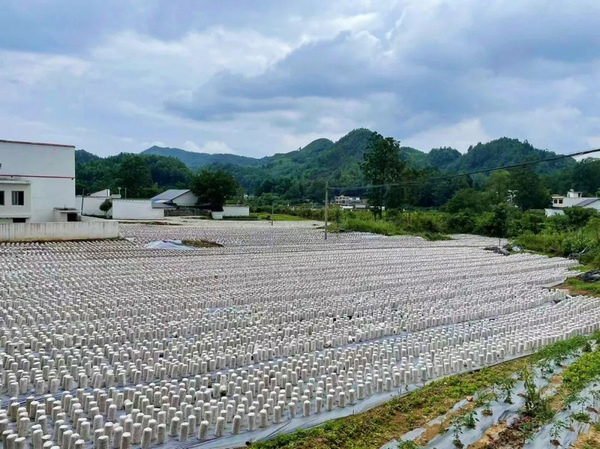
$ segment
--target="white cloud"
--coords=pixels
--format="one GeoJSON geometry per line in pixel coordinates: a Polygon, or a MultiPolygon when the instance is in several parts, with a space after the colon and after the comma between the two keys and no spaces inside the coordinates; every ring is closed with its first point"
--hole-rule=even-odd
{"type": "Polygon", "coordinates": [[[416,148],[428,151],[433,148],[448,146],[465,153],[469,146],[481,142],[486,142],[492,139],[492,136],[488,135],[483,128],[480,120],[476,118],[474,119],[465,120],[449,126],[435,127],[409,137],[402,141],[402,145],[416,148]]]}
{"type": "Polygon", "coordinates": [[[296,149],[321,136],[336,139],[354,128],[367,127],[421,149],[452,145],[463,151],[471,144],[502,136],[528,139],[532,144],[560,151],[584,148],[597,141],[599,126],[600,36],[597,32],[600,4],[592,0],[552,5],[542,0],[506,1],[399,0],[391,2],[359,0],[284,2],[269,0],[250,5],[223,0],[199,9],[194,1],[155,3],[105,0],[94,4],[93,22],[86,19],[86,8],[69,8],[69,21],[57,20],[64,12],[50,1],[24,10],[18,0],[10,0],[17,6],[0,15],[0,135],[23,140],[57,140],[71,143],[102,155],[143,150],[145,144],[154,141],[204,152],[229,152],[257,156],[296,149]]]}
{"type": "Polygon", "coordinates": [[[183,144],[182,148],[188,151],[199,152],[203,153],[216,154],[234,154],[233,149],[229,148],[227,144],[221,141],[209,141],[202,145],[198,145],[193,142],[188,140],[183,144]]]}

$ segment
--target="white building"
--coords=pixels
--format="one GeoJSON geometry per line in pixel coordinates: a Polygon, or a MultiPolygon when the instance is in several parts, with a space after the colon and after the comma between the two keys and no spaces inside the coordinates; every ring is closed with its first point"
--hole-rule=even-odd
{"type": "Polygon", "coordinates": [[[122,195],[118,194],[112,194],[110,189],[103,189],[103,190],[86,195],[76,195],[76,204],[82,215],[105,217],[109,215],[100,209],[101,205],[107,200],[120,199],[122,195]]]}
{"type": "Polygon", "coordinates": [[[112,202],[112,208],[109,212],[109,216],[117,220],[129,220],[160,219],[164,218],[164,213],[165,207],[162,205],[156,205],[147,199],[114,199],[112,202]]]}
{"type": "Polygon", "coordinates": [[[341,206],[354,206],[360,204],[361,204],[361,198],[359,197],[355,197],[343,195],[339,195],[334,197],[334,204],[341,206]]]}
{"type": "Polygon", "coordinates": [[[571,189],[567,194],[567,196],[557,195],[552,195],[552,207],[545,209],[546,216],[562,215],[565,208],[572,207],[576,207],[591,208],[600,211],[600,198],[594,197],[583,197],[582,193],[571,189]]]}
{"type": "Polygon", "coordinates": [[[189,189],[170,189],[150,199],[153,204],[166,204],[173,205],[179,207],[192,207],[196,206],[198,201],[198,197],[189,189]]]}
{"type": "MultiPolygon", "coordinates": [[[[179,208],[196,207],[198,202],[198,197],[189,189],[170,189],[150,199],[153,208],[163,207],[168,210],[170,205],[175,208],[179,208]]],[[[249,216],[249,206],[239,205],[224,205],[222,211],[212,211],[213,218],[219,219],[229,217],[249,216]]]]}
{"type": "Polygon", "coordinates": [[[77,221],[79,217],[75,199],[75,146],[0,140],[0,222],[7,223],[38,222],[69,221],[77,221]]]}

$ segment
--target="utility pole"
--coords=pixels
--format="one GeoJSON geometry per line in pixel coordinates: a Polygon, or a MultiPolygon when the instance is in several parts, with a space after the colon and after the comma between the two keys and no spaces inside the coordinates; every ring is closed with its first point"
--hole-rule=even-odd
{"type": "Polygon", "coordinates": [[[83,214],[84,206],[85,189],[82,189],[82,194],[81,205],[81,209],[80,214],[83,214]]]}
{"type": "Polygon", "coordinates": [[[274,224],[274,217],[273,219],[274,211],[274,203],[272,203],[271,214],[271,226],[275,225],[274,224]]]}
{"type": "Polygon", "coordinates": [[[324,230],[324,240],[327,240],[327,236],[328,230],[327,228],[328,224],[328,180],[326,180],[325,193],[325,200],[324,219],[325,223],[324,230]]]}

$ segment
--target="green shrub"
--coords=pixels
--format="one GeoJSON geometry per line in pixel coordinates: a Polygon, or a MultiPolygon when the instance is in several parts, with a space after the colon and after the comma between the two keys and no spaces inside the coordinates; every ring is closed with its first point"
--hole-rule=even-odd
{"type": "Polygon", "coordinates": [[[359,232],[368,232],[372,233],[385,235],[389,236],[398,234],[398,231],[395,225],[389,222],[385,221],[368,221],[357,219],[347,219],[343,221],[342,226],[345,230],[359,232]]]}
{"type": "Polygon", "coordinates": [[[447,220],[447,232],[452,233],[471,233],[475,230],[476,223],[475,219],[473,215],[464,211],[458,212],[460,213],[450,215],[447,220]]]}

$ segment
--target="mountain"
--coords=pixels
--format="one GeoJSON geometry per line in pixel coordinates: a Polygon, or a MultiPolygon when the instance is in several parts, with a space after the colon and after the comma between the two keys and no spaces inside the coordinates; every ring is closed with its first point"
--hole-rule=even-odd
{"type": "MultiPolygon", "coordinates": [[[[227,154],[218,154],[196,153],[176,148],[160,147],[154,146],[142,152],[141,155],[156,155],[176,158],[194,170],[205,166],[222,167],[232,171],[232,167],[255,168],[261,172],[261,177],[308,177],[312,177],[326,174],[335,176],[335,172],[342,171],[362,161],[363,155],[374,133],[367,129],[355,129],[336,142],[323,138],[315,140],[303,148],[286,153],[280,153],[261,158],[256,158],[227,154]]],[[[434,148],[428,153],[409,147],[401,147],[401,157],[412,167],[418,169],[430,168],[454,173],[458,173],[489,169],[509,165],[556,157],[556,153],[547,150],[537,149],[526,141],[504,137],[492,141],[471,146],[464,155],[457,150],[449,147],[434,148]]],[[[556,161],[536,164],[535,169],[540,174],[549,174],[574,165],[574,159],[566,158],[556,161]]],[[[247,170],[235,170],[247,173],[247,170]]]]}
{"type": "MultiPolygon", "coordinates": [[[[271,193],[293,201],[304,199],[322,201],[326,181],[332,186],[341,187],[336,192],[359,195],[365,195],[365,188],[354,188],[365,185],[360,166],[364,153],[369,146],[375,132],[363,128],[352,131],[335,142],[324,138],[318,139],[297,150],[261,158],[256,158],[227,154],[215,154],[197,153],[174,148],[152,146],[135,157],[139,157],[138,163],[148,165],[153,185],[144,186],[144,193],[169,187],[185,187],[192,173],[204,167],[224,170],[232,174],[247,192],[256,195],[271,193]]],[[[487,143],[478,143],[463,154],[455,149],[447,147],[433,149],[427,153],[411,147],[401,147],[400,154],[409,167],[418,170],[427,170],[430,175],[447,173],[451,174],[471,172],[555,157],[556,153],[535,148],[527,142],[504,137],[487,143]]],[[[123,155],[101,158],[79,149],[76,154],[78,191],[119,186],[123,187],[126,173],[120,168],[124,162],[123,155]]],[[[554,161],[534,165],[538,174],[553,177],[551,188],[556,189],[560,180],[572,177],[564,175],[564,170],[575,166],[575,162],[571,157],[554,161]]]]}
{"type": "MultiPolygon", "coordinates": [[[[494,168],[509,165],[519,164],[536,160],[553,158],[560,155],[547,150],[536,149],[526,141],[522,142],[517,139],[504,137],[484,144],[480,143],[474,146],[469,147],[467,153],[456,158],[445,167],[450,170],[458,172],[467,172],[494,168]]],[[[539,163],[534,166],[535,170],[538,174],[548,174],[575,165],[574,159],[570,158],[565,158],[550,162],[539,163]]]]}
{"type": "Polygon", "coordinates": [[[81,149],[82,150],[76,150],[75,153],[75,158],[76,164],[79,163],[86,163],[101,159],[100,156],[98,156],[85,150],[81,149]]]}
{"type": "Polygon", "coordinates": [[[175,157],[191,168],[197,168],[213,164],[230,164],[242,166],[257,166],[262,164],[259,159],[248,157],[229,154],[213,154],[193,152],[175,148],[153,146],[141,152],[142,155],[152,155],[168,157],[175,157]]]}

